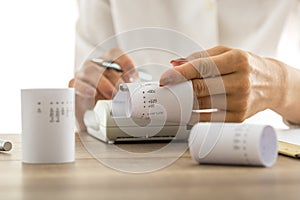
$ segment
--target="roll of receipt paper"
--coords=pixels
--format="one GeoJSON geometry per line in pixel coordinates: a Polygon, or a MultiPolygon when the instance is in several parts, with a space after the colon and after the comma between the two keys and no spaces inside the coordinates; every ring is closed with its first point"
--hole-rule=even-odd
{"type": "Polygon", "coordinates": [[[194,160],[199,163],[212,164],[244,165],[249,165],[271,167],[275,162],[277,158],[278,152],[277,138],[275,130],[271,126],[234,123],[197,123],[192,129],[189,138],[189,146],[191,155],[194,160]]]}
{"type": "Polygon", "coordinates": [[[134,83],[126,83],[120,85],[120,89],[114,98],[112,102],[112,111],[113,117],[128,117],[144,119],[152,119],[162,121],[177,122],[185,124],[189,121],[192,112],[193,102],[193,89],[191,81],[180,83],[175,85],[160,87],[158,82],[134,83]]]}

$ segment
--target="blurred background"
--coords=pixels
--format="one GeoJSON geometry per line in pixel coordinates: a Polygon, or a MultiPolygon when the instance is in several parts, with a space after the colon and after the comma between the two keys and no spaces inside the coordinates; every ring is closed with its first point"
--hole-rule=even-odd
{"type": "MultiPolygon", "coordinates": [[[[73,75],[75,44],[75,25],[78,13],[77,10],[76,0],[7,0],[0,2],[0,85],[1,98],[0,99],[0,133],[21,133],[21,121],[20,90],[27,88],[56,88],[67,87],[68,82],[73,75]]],[[[278,58],[295,67],[299,67],[299,34],[300,20],[296,21],[289,20],[279,45],[278,58]]]]}
{"type": "Polygon", "coordinates": [[[77,17],[77,9],[76,0],[11,0],[7,1],[0,1],[0,84],[0,89],[1,93],[0,104],[0,133],[21,133],[21,114],[20,89],[27,88],[59,88],[68,86],[68,82],[73,75],[75,36],[75,24],[77,17]]]}

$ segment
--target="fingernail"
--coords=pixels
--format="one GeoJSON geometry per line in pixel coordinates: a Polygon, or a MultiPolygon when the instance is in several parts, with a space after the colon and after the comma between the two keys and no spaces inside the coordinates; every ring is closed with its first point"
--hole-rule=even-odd
{"type": "Polygon", "coordinates": [[[186,58],[179,58],[171,60],[171,62],[174,61],[175,62],[182,61],[186,61],[186,58]]]}
{"type": "Polygon", "coordinates": [[[181,65],[187,62],[189,62],[184,58],[178,58],[180,59],[171,60],[170,63],[175,66],[181,65]]]}

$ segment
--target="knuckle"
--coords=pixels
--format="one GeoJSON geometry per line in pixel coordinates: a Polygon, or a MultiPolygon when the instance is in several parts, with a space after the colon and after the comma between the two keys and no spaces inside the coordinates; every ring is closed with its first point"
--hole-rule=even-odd
{"type": "Polygon", "coordinates": [[[240,79],[236,82],[237,90],[239,94],[248,95],[249,95],[251,88],[251,84],[250,77],[248,76],[240,76],[240,79]]]}
{"type": "Polygon", "coordinates": [[[235,102],[235,107],[237,111],[238,109],[238,112],[241,112],[246,113],[248,106],[248,98],[241,98],[241,99],[235,102]]]}
{"type": "Polygon", "coordinates": [[[199,101],[198,99],[199,109],[203,109],[207,107],[207,106],[203,99],[200,99],[199,101]]]}
{"type": "Polygon", "coordinates": [[[241,111],[239,112],[237,112],[234,114],[233,121],[236,122],[240,123],[244,121],[246,119],[245,115],[246,117],[245,112],[241,111]]]}
{"type": "Polygon", "coordinates": [[[206,86],[204,82],[196,79],[194,79],[193,81],[192,79],[193,87],[194,91],[196,95],[197,96],[199,97],[204,96],[208,94],[208,91],[206,86]]]}
{"type": "Polygon", "coordinates": [[[200,61],[201,60],[196,60],[192,62],[191,62],[194,69],[194,74],[195,72],[198,78],[202,77],[204,78],[212,76],[216,73],[217,69],[217,67],[214,62],[210,59],[203,59],[200,61]]]}
{"type": "Polygon", "coordinates": [[[217,46],[218,50],[222,52],[228,51],[232,49],[231,48],[225,45],[221,45],[217,46]]]}
{"type": "Polygon", "coordinates": [[[94,73],[96,69],[95,64],[90,61],[86,61],[83,67],[80,71],[81,73],[79,74],[86,75],[92,74],[94,73]]]}
{"type": "Polygon", "coordinates": [[[239,66],[240,70],[248,72],[250,71],[249,56],[248,52],[242,51],[244,50],[236,49],[232,49],[231,52],[234,62],[239,66]]]}

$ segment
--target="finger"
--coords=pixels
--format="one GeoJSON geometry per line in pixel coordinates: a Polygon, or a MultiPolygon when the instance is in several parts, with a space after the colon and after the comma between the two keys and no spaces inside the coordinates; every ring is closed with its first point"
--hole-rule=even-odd
{"type": "Polygon", "coordinates": [[[75,83],[75,78],[73,78],[69,81],[68,86],[69,88],[73,88],[75,83]]]}
{"type": "Polygon", "coordinates": [[[195,104],[193,108],[194,110],[199,109],[197,110],[204,109],[220,109],[224,110],[231,109],[232,105],[228,105],[228,101],[230,101],[232,100],[230,96],[229,99],[226,94],[220,94],[218,95],[208,96],[202,97],[196,100],[195,104]]]}
{"type": "Polygon", "coordinates": [[[188,79],[203,78],[211,77],[229,74],[237,71],[237,67],[235,62],[232,58],[230,54],[227,52],[225,53],[220,55],[207,58],[202,58],[196,59],[183,65],[173,68],[188,79]]]}
{"type": "Polygon", "coordinates": [[[217,77],[202,79],[193,79],[192,81],[194,93],[197,98],[200,98],[206,96],[210,96],[214,95],[221,94],[231,95],[238,98],[241,98],[249,95],[252,86],[250,81],[248,75],[247,75],[240,73],[233,73],[235,74],[231,74],[217,77]]]}
{"type": "Polygon", "coordinates": [[[219,110],[221,111],[209,113],[192,113],[189,124],[194,124],[198,122],[241,122],[245,120],[243,112],[234,112],[219,110]]]}
{"type": "Polygon", "coordinates": [[[207,57],[219,55],[224,53],[230,50],[231,50],[231,48],[224,46],[216,46],[216,47],[202,51],[198,52],[196,52],[192,54],[185,58],[180,58],[172,60],[169,62],[174,66],[178,66],[190,61],[200,58],[205,58],[207,57]]]}
{"type": "Polygon", "coordinates": [[[98,83],[97,88],[98,92],[102,94],[103,95],[105,99],[112,99],[113,96],[117,89],[114,86],[105,76],[101,76],[101,77],[98,83]]]}
{"type": "Polygon", "coordinates": [[[171,60],[170,63],[174,66],[178,66],[183,64],[189,61],[185,58],[177,58],[179,59],[171,60]]]}
{"type": "Polygon", "coordinates": [[[225,77],[218,77],[202,79],[194,79],[192,80],[193,88],[194,93],[198,98],[206,96],[210,96],[220,94],[225,94],[227,91],[226,92],[227,86],[229,91],[233,88],[230,88],[230,83],[232,83],[233,82],[227,79],[229,79],[228,76],[223,76],[225,77]]]}
{"type": "Polygon", "coordinates": [[[231,95],[221,94],[223,95],[218,95],[208,96],[202,97],[196,100],[194,103],[193,109],[195,110],[206,109],[215,109],[224,110],[232,112],[238,112],[244,110],[246,110],[247,106],[247,102],[245,99],[238,95],[231,95]]]}
{"type": "MultiPolygon", "coordinates": [[[[109,79],[104,76],[104,73],[109,74],[107,73],[105,68],[101,67],[99,67],[96,63],[89,61],[87,61],[84,66],[82,70],[79,71],[76,75],[78,79],[87,84],[92,86],[97,89],[99,93],[100,93],[107,99],[111,99],[115,90],[114,86],[110,81],[109,79]]],[[[111,77],[113,76],[112,74],[111,77]]]]}
{"type": "Polygon", "coordinates": [[[88,110],[93,109],[93,108],[95,104],[95,99],[93,98],[86,98],[79,95],[76,95],[75,98],[75,104],[76,108],[75,110],[76,122],[76,126],[78,130],[76,131],[82,131],[86,130],[86,128],[83,120],[84,116],[84,113],[88,110]]]}
{"type": "Polygon", "coordinates": [[[203,58],[219,55],[231,50],[231,48],[224,46],[218,46],[205,50],[198,52],[193,53],[187,57],[186,58],[187,61],[191,61],[199,58],[203,58]]]}
{"type": "Polygon", "coordinates": [[[126,82],[133,82],[138,79],[138,73],[135,68],[134,65],[134,64],[130,57],[121,50],[122,49],[117,48],[113,48],[104,56],[106,59],[111,60],[119,64],[123,72],[123,78],[125,81],[126,82]]]}
{"type": "Polygon", "coordinates": [[[215,95],[224,94],[229,94],[238,93],[238,92],[242,93],[244,89],[243,88],[245,84],[243,79],[241,76],[240,78],[238,74],[228,74],[230,75],[226,75],[217,77],[202,79],[194,79],[192,80],[193,90],[195,95],[198,99],[202,97],[215,95]]]}
{"type": "Polygon", "coordinates": [[[99,65],[91,61],[86,61],[83,68],[76,74],[76,77],[81,80],[97,88],[98,84],[99,81],[105,70],[105,68],[103,67],[99,67],[99,65]]]}
{"type": "Polygon", "coordinates": [[[239,66],[234,58],[235,55],[231,50],[220,55],[207,58],[200,58],[184,64],[173,68],[168,70],[161,76],[160,83],[161,85],[174,84],[179,83],[184,81],[198,78],[202,78],[213,77],[233,73],[237,71],[239,66]]]}
{"type": "Polygon", "coordinates": [[[106,69],[103,74],[109,81],[110,79],[110,81],[115,88],[118,88],[120,84],[124,83],[124,82],[120,74],[120,73],[113,69],[106,69]]]}
{"type": "Polygon", "coordinates": [[[95,97],[95,102],[99,101],[97,100],[102,100],[107,99],[100,93],[98,91],[95,97]]]}
{"type": "Polygon", "coordinates": [[[89,98],[94,98],[96,96],[97,92],[96,88],[89,84],[79,79],[74,79],[73,84],[73,85],[75,89],[75,93],[80,96],[82,97],[89,98]]]}

